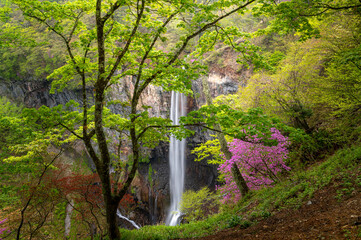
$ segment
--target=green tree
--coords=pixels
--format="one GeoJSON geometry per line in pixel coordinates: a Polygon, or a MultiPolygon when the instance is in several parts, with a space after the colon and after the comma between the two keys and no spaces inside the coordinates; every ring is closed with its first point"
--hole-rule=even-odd
{"type": "Polygon", "coordinates": [[[318,40],[309,40],[304,43],[297,42],[290,45],[286,56],[281,62],[279,67],[274,71],[265,71],[254,74],[250,79],[246,87],[240,89],[238,98],[241,103],[243,108],[258,107],[265,109],[267,113],[280,117],[286,122],[293,125],[294,127],[303,129],[308,132],[312,131],[313,126],[310,126],[310,118],[313,114],[312,107],[314,107],[316,95],[314,86],[315,79],[318,78],[321,66],[322,52],[313,46],[318,44],[318,40]]]}
{"type": "Polygon", "coordinates": [[[359,139],[359,127],[360,99],[359,97],[361,88],[360,70],[361,72],[361,53],[359,43],[361,39],[360,30],[361,25],[360,18],[360,12],[353,11],[347,15],[340,13],[335,14],[331,17],[325,18],[320,26],[322,39],[323,39],[321,47],[324,51],[324,70],[315,83],[319,104],[328,107],[330,114],[326,115],[327,123],[326,127],[329,129],[334,129],[343,136],[340,140],[348,142],[348,140],[354,141],[359,139]]]}
{"type": "Polygon", "coordinates": [[[54,124],[51,120],[51,114],[45,106],[38,110],[30,109],[25,109],[21,113],[21,108],[2,99],[5,104],[0,113],[0,136],[2,140],[0,147],[0,164],[1,182],[0,187],[2,191],[0,203],[2,207],[10,207],[12,212],[16,214],[20,213],[16,228],[12,232],[16,235],[15,239],[20,239],[26,237],[33,238],[46,223],[53,209],[60,199],[54,190],[45,184],[44,180],[50,169],[54,167],[53,163],[58,160],[63,151],[63,147],[69,143],[69,135],[62,130],[51,128],[54,124]]]}
{"type": "Polygon", "coordinates": [[[222,36],[230,35],[236,33],[236,29],[222,29],[217,36],[213,35],[221,20],[235,13],[243,12],[246,7],[256,1],[213,1],[209,2],[177,1],[122,1],[118,0],[104,1],[61,1],[13,0],[28,20],[40,22],[59,37],[66,47],[68,58],[67,64],[53,72],[50,76],[53,80],[53,90],[61,90],[72,82],[80,85],[83,93],[82,103],[80,107],[81,113],[77,112],[72,113],[58,110],[59,116],[53,116],[54,126],[63,127],[83,141],[94,163],[101,180],[110,240],[119,239],[120,235],[116,222],[116,210],[120,201],[128,190],[137,170],[142,146],[149,147],[155,146],[159,140],[165,140],[168,128],[171,123],[169,119],[150,117],[146,108],[141,108],[140,99],[143,92],[150,84],[162,86],[164,90],[174,90],[190,93],[190,81],[201,74],[202,68],[198,62],[192,63],[185,60],[184,52],[189,44],[200,34],[204,33],[200,41],[198,54],[206,51],[210,41],[218,40],[222,36]],[[118,176],[123,185],[119,189],[111,184],[112,175],[109,170],[113,161],[118,162],[122,160],[111,154],[106,129],[114,129],[118,131],[118,136],[128,137],[132,151],[131,157],[118,176]],[[133,78],[133,88],[129,95],[129,102],[120,104],[127,107],[128,114],[116,115],[108,111],[106,94],[112,85],[128,79],[133,78]],[[176,40],[176,44],[168,51],[163,51],[161,46],[166,46],[168,41],[166,37],[167,28],[171,23],[177,27],[176,31],[181,33],[176,40]],[[183,19],[183,15],[188,12],[198,12],[189,19],[183,19]],[[94,96],[88,96],[88,88],[94,89],[94,96]],[[90,101],[94,97],[94,105],[90,101]]]}

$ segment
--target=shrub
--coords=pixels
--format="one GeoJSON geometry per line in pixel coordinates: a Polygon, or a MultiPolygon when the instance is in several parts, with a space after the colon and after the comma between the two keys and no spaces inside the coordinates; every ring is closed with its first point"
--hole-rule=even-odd
{"type": "MultiPolygon", "coordinates": [[[[1,235],[3,235],[5,231],[6,233],[7,229],[7,228],[0,227],[0,240],[2,240],[1,235]]],[[[0,220],[0,225],[4,223],[7,219],[3,219],[5,220],[0,220]]]]}
{"type": "Polygon", "coordinates": [[[208,215],[213,214],[218,211],[218,197],[214,194],[206,187],[205,187],[197,191],[189,190],[182,194],[182,199],[180,205],[181,212],[185,214],[185,219],[190,222],[193,221],[197,221],[201,220],[206,219],[208,215]]]}
{"type": "Polygon", "coordinates": [[[229,143],[229,149],[233,155],[231,159],[225,161],[219,168],[220,172],[225,175],[225,185],[219,187],[220,191],[224,196],[223,201],[227,201],[232,200],[236,202],[241,198],[240,193],[238,189],[231,173],[232,164],[236,163],[243,174],[249,188],[256,190],[264,186],[270,186],[279,180],[277,174],[284,170],[290,171],[290,167],[286,166],[284,160],[287,159],[288,152],[287,147],[289,145],[288,138],[282,135],[278,130],[273,128],[271,130],[272,134],[271,139],[276,141],[278,145],[272,146],[267,146],[262,142],[262,138],[258,137],[255,137],[246,141],[235,139],[229,143]]]}

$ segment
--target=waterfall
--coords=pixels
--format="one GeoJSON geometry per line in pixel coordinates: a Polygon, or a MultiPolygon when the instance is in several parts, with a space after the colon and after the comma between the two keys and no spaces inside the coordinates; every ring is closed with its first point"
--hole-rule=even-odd
{"type": "MultiPolygon", "coordinates": [[[[183,191],[184,187],[185,161],[185,139],[180,141],[171,135],[170,140],[169,154],[170,174],[170,191],[171,203],[168,214],[166,222],[168,225],[173,226],[177,225],[179,222],[179,218],[181,215],[179,208],[179,205],[183,191]]],[[[174,126],[179,124],[179,117],[185,116],[186,112],[186,98],[183,94],[172,91],[171,100],[170,118],[173,122],[174,126]]]]}
{"type": "Polygon", "coordinates": [[[136,229],[140,229],[140,226],[139,226],[133,221],[122,215],[120,211],[119,212],[119,208],[117,211],[117,215],[118,217],[127,221],[131,223],[136,229]]]}

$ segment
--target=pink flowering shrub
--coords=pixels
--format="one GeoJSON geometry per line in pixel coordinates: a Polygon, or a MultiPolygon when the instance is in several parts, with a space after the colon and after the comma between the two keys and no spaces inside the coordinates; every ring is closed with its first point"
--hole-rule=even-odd
{"type": "MultiPolygon", "coordinates": [[[[6,228],[1,228],[0,226],[0,240],[2,240],[1,235],[3,235],[3,233],[8,229],[6,228]]],[[[3,219],[5,220],[0,220],[0,225],[4,223],[7,219],[3,219]]]]}
{"type": "Polygon", "coordinates": [[[253,190],[256,190],[262,187],[267,187],[278,181],[277,174],[284,170],[289,171],[290,167],[286,166],[284,161],[287,157],[288,153],[287,147],[289,144],[288,138],[284,136],[276,129],[272,127],[271,132],[271,139],[277,141],[277,145],[273,146],[266,146],[260,141],[263,139],[255,137],[248,142],[236,139],[229,143],[229,149],[233,156],[220,165],[218,170],[224,175],[225,185],[217,187],[224,196],[223,202],[232,201],[237,202],[241,196],[235,183],[231,173],[231,168],[234,162],[236,163],[246,181],[249,188],[253,190]]]}

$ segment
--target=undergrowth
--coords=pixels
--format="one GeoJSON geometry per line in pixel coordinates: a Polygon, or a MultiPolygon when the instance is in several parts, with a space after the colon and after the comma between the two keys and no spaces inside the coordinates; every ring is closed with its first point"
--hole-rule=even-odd
{"type": "Polygon", "coordinates": [[[197,221],[173,227],[161,225],[153,226],[146,226],[138,230],[131,230],[121,229],[121,233],[122,239],[136,240],[149,239],[163,239],[186,238],[200,237],[209,235],[223,229],[238,226],[246,228],[255,223],[260,219],[270,217],[274,211],[284,208],[297,208],[301,206],[303,202],[313,197],[314,193],[318,190],[330,184],[332,180],[337,179],[341,180],[341,189],[335,197],[341,200],[343,196],[347,195],[356,190],[361,191],[361,177],[352,178],[352,173],[356,171],[360,171],[361,159],[361,146],[355,146],[348,148],[339,150],[325,161],[307,171],[300,171],[296,172],[288,179],[278,184],[271,188],[265,188],[251,193],[236,205],[224,207],[221,213],[213,215],[202,221],[197,221]]]}

